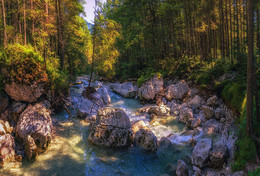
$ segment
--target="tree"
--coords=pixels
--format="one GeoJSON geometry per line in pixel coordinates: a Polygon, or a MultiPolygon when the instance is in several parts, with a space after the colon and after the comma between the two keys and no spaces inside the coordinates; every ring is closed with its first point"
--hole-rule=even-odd
{"type": "Polygon", "coordinates": [[[247,68],[247,133],[248,137],[252,136],[253,132],[253,94],[254,90],[253,85],[253,80],[254,72],[253,74],[254,62],[254,18],[254,0],[248,0],[247,3],[248,23],[248,49],[247,68]]]}
{"type": "Polygon", "coordinates": [[[5,11],[5,5],[4,0],[2,0],[2,10],[3,16],[4,30],[4,48],[6,46],[7,42],[6,26],[6,22],[5,11]]]}

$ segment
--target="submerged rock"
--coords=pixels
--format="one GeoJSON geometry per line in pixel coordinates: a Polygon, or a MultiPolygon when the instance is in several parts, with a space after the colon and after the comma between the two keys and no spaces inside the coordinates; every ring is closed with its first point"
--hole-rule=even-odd
{"type": "Polygon", "coordinates": [[[96,145],[110,147],[127,147],[131,145],[133,140],[133,133],[131,128],[131,124],[129,118],[123,110],[119,108],[103,108],[98,111],[98,112],[96,121],[91,124],[91,126],[90,133],[88,137],[88,141],[96,145]]]}
{"type": "Polygon", "coordinates": [[[16,136],[24,141],[28,140],[28,135],[30,135],[33,139],[39,150],[44,151],[47,149],[51,141],[52,137],[52,120],[50,116],[51,112],[46,106],[44,103],[38,103],[35,105],[29,105],[26,109],[20,116],[16,129],[16,136]]]}
{"type": "Polygon", "coordinates": [[[148,81],[142,84],[140,88],[138,90],[138,97],[142,100],[154,100],[156,96],[156,95],[160,94],[163,90],[163,79],[158,77],[157,75],[148,81]]]}
{"type": "Polygon", "coordinates": [[[123,96],[124,97],[130,98],[131,97],[135,97],[137,92],[137,88],[134,86],[133,85],[131,82],[125,82],[127,83],[119,84],[115,85],[113,89],[113,91],[123,96]]]}
{"type": "Polygon", "coordinates": [[[23,101],[33,103],[31,102],[36,102],[41,95],[43,94],[44,90],[44,84],[39,84],[34,86],[30,85],[16,84],[18,83],[12,82],[10,84],[6,84],[4,88],[5,92],[13,99],[17,101],[23,101]]]}
{"type": "Polygon", "coordinates": [[[178,83],[174,85],[174,84],[167,87],[166,90],[166,96],[167,100],[171,101],[173,99],[178,99],[182,100],[187,93],[188,93],[189,89],[189,87],[187,83],[185,83],[187,82],[183,80],[178,83]]]}
{"type": "Polygon", "coordinates": [[[200,168],[203,168],[209,159],[209,154],[212,148],[212,140],[207,138],[197,141],[199,142],[195,145],[193,152],[192,150],[191,163],[194,165],[200,168]]]}
{"type": "Polygon", "coordinates": [[[188,170],[186,163],[182,160],[178,160],[178,164],[176,172],[176,176],[188,176],[189,173],[188,170]]]}
{"type": "Polygon", "coordinates": [[[0,137],[0,166],[2,166],[6,164],[6,163],[10,161],[14,161],[15,157],[15,144],[13,136],[9,135],[11,134],[6,134],[1,136],[0,137]]]}
{"type": "Polygon", "coordinates": [[[145,150],[149,151],[153,151],[157,150],[157,138],[153,133],[151,130],[147,129],[141,129],[137,132],[136,132],[134,140],[137,145],[138,146],[145,150]]]}

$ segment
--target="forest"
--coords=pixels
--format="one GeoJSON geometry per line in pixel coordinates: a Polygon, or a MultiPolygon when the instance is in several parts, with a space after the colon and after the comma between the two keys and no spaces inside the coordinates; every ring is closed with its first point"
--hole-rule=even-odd
{"type": "Polygon", "coordinates": [[[254,0],[77,0],[1,0],[0,5],[0,159],[0,175],[34,175],[172,175],[183,176],[194,175],[243,175],[256,176],[260,175],[260,21],[260,0],[254,0]],[[73,135],[78,137],[77,145],[68,142],[73,135]],[[87,12],[93,12],[94,16],[92,21],[86,20],[87,12]],[[16,172],[3,163],[15,163],[16,172]],[[64,156],[68,158],[68,163],[62,162],[64,156]],[[92,4],[94,8],[86,8],[86,4],[92,4]],[[72,145],[64,150],[62,145],[72,145]],[[50,165],[60,163],[58,168],[50,165]],[[41,167],[37,162],[46,164],[41,167]],[[127,158],[130,158],[126,166],[127,158]]]}

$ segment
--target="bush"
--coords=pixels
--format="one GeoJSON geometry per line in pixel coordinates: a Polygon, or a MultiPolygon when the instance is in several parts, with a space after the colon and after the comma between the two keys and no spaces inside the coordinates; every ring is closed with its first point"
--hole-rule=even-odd
{"type": "Polygon", "coordinates": [[[159,72],[153,72],[153,71],[152,69],[148,69],[147,71],[142,74],[144,75],[141,75],[141,76],[137,81],[138,88],[139,87],[146,81],[150,79],[156,75],[157,75],[159,79],[163,77],[163,75],[159,72]]]}
{"type": "Polygon", "coordinates": [[[251,172],[249,172],[249,176],[259,176],[260,174],[260,167],[258,167],[255,171],[251,172]]]}
{"type": "Polygon", "coordinates": [[[9,82],[11,79],[18,83],[23,84],[29,85],[36,84],[42,82],[49,84],[52,89],[60,89],[64,90],[68,88],[68,74],[63,72],[59,72],[59,61],[57,58],[53,57],[46,58],[46,64],[40,54],[36,51],[35,51],[33,47],[29,45],[27,46],[23,46],[19,44],[9,44],[4,50],[0,52],[0,63],[3,69],[2,70],[1,79],[2,79],[1,83],[5,82],[9,82]]]}
{"type": "Polygon", "coordinates": [[[3,67],[2,73],[4,73],[2,76],[5,81],[10,81],[11,79],[20,84],[33,85],[31,84],[42,82],[46,82],[48,79],[45,69],[44,61],[40,55],[36,52],[34,52],[33,48],[29,46],[27,47],[23,46],[19,44],[14,44],[16,45],[8,45],[5,49],[0,58],[0,63],[3,67]]]}

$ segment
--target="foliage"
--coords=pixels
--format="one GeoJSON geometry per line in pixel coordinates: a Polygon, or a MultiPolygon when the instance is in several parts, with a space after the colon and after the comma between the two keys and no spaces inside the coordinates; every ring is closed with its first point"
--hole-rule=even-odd
{"type": "Polygon", "coordinates": [[[34,50],[30,45],[26,47],[19,44],[15,44],[13,45],[8,45],[5,49],[0,59],[0,63],[3,67],[3,78],[7,81],[13,80],[18,83],[20,84],[24,84],[31,85],[40,82],[46,82],[47,80],[47,76],[45,68],[45,64],[43,58],[36,52],[34,50]]]}
{"type": "Polygon", "coordinates": [[[258,167],[255,171],[251,172],[249,170],[249,174],[247,175],[252,176],[259,176],[260,174],[260,167],[258,167]]]}
{"type": "Polygon", "coordinates": [[[143,72],[145,73],[141,75],[141,76],[137,81],[138,88],[139,87],[146,81],[150,79],[156,75],[157,75],[160,80],[163,76],[160,72],[154,72],[153,69],[149,69],[145,72],[143,72]]]}

